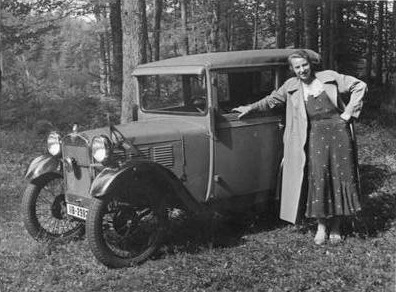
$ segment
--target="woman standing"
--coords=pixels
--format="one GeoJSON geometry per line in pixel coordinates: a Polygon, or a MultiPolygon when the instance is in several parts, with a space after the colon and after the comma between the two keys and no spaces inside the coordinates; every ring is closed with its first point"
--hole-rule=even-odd
{"type": "Polygon", "coordinates": [[[327,239],[326,227],[329,227],[329,238],[331,243],[337,243],[341,241],[340,228],[340,217],[352,215],[361,210],[356,156],[350,122],[358,117],[362,108],[362,100],[367,88],[366,84],[358,79],[329,70],[318,72],[314,72],[309,54],[303,50],[297,50],[288,57],[290,67],[296,76],[287,80],[277,91],[253,104],[237,107],[233,110],[240,112],[239,119],[251,111],[265,111],[286,104],[286,124],[284,136],[284,161],[282,181],[282,192],[280,218],[293,223],[296,222],[304,176],[308,182],[307,193],[306,218],[317,218],[318,226],[314,241],[318,244],[323,244],[327,239]],[[349,101],[343,100],[344,95],[348,95],[349,101]]]}

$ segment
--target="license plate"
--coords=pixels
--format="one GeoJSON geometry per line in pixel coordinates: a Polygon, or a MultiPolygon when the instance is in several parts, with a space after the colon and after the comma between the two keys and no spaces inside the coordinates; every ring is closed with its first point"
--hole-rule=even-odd
{"type": "Polygon", "coordinates": [[[72,216],[85,220],[86,220],[88,212],[88,209],[81,207],[70,204],[67,204],[67,213],[72,216]]]}

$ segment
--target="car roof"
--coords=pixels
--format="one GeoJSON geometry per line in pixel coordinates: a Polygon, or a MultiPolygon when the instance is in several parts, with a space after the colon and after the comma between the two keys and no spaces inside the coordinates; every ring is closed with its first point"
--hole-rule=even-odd
{"type": "MultiPolygon", "coordinates": [[[[260,50],[230,51],[224,52],[216,52],[183,56],[171,58],[139,65],[134,70],[133,75],[138,76],[144,75],[167,74],[201,74],[205,69],[214,70],[236,68],[255,67],[287,64],[287,57],[298,49],[262,49],[260,50]]],[[[306,50],[314,63],[320,63],[320,58],[319,54],[311,50],[306,50]]]]}

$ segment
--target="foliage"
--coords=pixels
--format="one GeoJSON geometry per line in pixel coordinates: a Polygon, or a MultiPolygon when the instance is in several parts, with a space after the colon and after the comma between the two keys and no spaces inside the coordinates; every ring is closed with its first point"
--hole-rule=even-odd
{"type": "MultiPolygon", "coordinates": [[[[51,0],[17,1],[3,0],[0,36],[2,43],[1,49],[2,59],[2,93],[0,101],[0,127],[17,126],[23,128],[33,128],[38,121],[47,121],[60,129],[74,122],[82,123],[87,127],[103,123],[107,114],[114,115],[117,120],[120,113],[120,98],[113,90],[103,90],[103,74],[112,75],[116,69],[109,65],[114,65],[113,38],[108,31],[111,27],[109,22],[110,4],[117,3],[113,0],[58,1],[51,0]]],[[[188,26],[187,31],[190,54],[212,51],[259,49],[275,47],[276,0],[236,0],[228,1],[197,0],[188,2],[187,9],[188,26]]],[[[384,37],[384,75],[390,81],[395,74],[395,64],[394,49],[396,45],[392,28],[395,22],[394,4],[387,1],[383,32],[378,29],[378,4],[367,1],[333,1],[337,3],[337,27],[335,43],[330,45],[336,47],[336,69],[341,72],[367,79],[365,68],[367,64],[367,54],[368,4],[376,7],[374,26],[372,73],[377,72],[376,67],[378,57],[379,35],[384,37]]],[[[183,35],[179,0],[164,0],[160,38],[162,59],[180,55],[183,35]]],[[[286,4],[286,47],[293,47],[297,24],[296,12],[297,4],[304,1],[288,0],[286,4]]],[[[146,0],[148,27],[147,33],[149,44],[153,43],[153,10],[154,0],[146,0]]],[[[323,0],[315,3],[323,18],[323,0]]],[[[319,26],[319,32],[323,34],[323,26],[319,26]]]]}
{"type": "MultiPolygon", "coordinates": [[[[109,112],[114,115],[118,115],[119,105],[109,98],[99,94],[99,69],[98,60],[99,51],[97,43],[96,26],[95,22],[91,22],[80,18],[68,17],[57,22],[57,26],[46,27],[50,33],[36,35],[37,38],[29,43],[29,49],[26,49],[26,45],[14,41],[14,45],[3,52],[4,59],[3,88],[1,103],[0,118],[1,125],[5,127],[16,126],[28,129],[34,128],[37,122],[45,120],[60,129],[71,126],[75,122],[92,126],[103,124],[106,120],[105,115],[109,112]]],[[[34,16],[36,22],[45,22],[47,16],[34,16]]]]}

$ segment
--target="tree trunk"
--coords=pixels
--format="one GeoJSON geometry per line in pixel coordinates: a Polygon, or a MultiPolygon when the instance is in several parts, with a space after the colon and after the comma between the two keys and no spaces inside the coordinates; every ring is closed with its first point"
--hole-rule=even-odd
{"type": "Polygon", "coordinates": [[[143,8],[145,11],[145,1],[143,0],[135,1],[123,0],[122,11],[123,43],[123,53],[124,57],[123,66],[123,74],[124,78],[123,87],[122,102],[121,123],[125,123],[137,120],[137,88],[131,77],[132,72],[137,65],[145,63],[147,59],[146,50],[144,24],[143,26],[144,15],[143,8]]]}
{"type": "Polygon", "coordinates": [[[330,36],[330,40],[329,61],[329,69],[337,70],[337,65],[336,60],[338,45],[339,23],[339,5],[337,1],[334,1],[330,0],[330,15],[331,13],[330,20],[331,25],[330,36]]]}
{"type": "Polygon", "coordinates": [[[194,20],[196,19],[196,5],[194,0],[190,5],[191,16],[192,22],[191,20],[191,25],[192,43],[192,50],[194,54],[197,54],[199,50],[198,47],[198,38],[197,33],[199,25],[196,24],[194,20]]]}
{"type": "Polygon", "coordinates": [[[388,21],[391,20],[390,15],[388,4],[388,2],[384,2],[384,20],[386,24],[385,25],[384,34],[383,38],[384,48],[383,46],[385,60],[384,61],[384,65],[386,69],[385,78],[385,85],[389,84],[390,78],[390,57],[388,53],[390,48],[391,48],[389,36],[389,31],[391,23],[388,21]]]}
{"type": "Polygon", "coordinates": [[[110,7],[106,4],[105,8],[103,10],[103,15],[105,20],[104,27],[105,28],[104,33],[105,58],[105,64],[106,80],[105,78],[106,86],[106,95],[110,95],[112,90],[111,87],[111,78],[112,74],[111,61],[111,50],[112,45],[111,44],[111,33],[109,30],[109,17],[108,12],[110,7]]]}
{"type": "Polygon", "coordinates": [[[218,33],[219,35],[219,23],[220,7],[220,3],[216,1],[211,5],[211,10],[212,15],[211,19],[211,23],[208,37],[207,38],[207,51],[210,52],[215,52],[219,50],[218,33]]]}
{"type": "Polygon", "coordinates": [[[374,28],[373,24],[374,18],[374,6],[373,8],[374,3],[368,1],[367,6],[367,38],[366,59],[366,80],[369,84],[371,80],[372,63],[373,57],[373,34],[374,28]]]}
{"type": "Polygon", "coordinates": [[[160,42],[161,22],[162,11],[163,1],[161,0],[155,0],[154,5],[154,11],[153,38],[153,50],[154,60],[157,61],[160,59],[160,42]]]}
{"type": "Polygon", "coordinates": [[[330,62],[330,51],[331,47],[330,38],[330,32],[332,31],[331,20],[331,0],[325,0],[324,3],[322,15],[322,23],[321,30],[322,28],[321,36],[322,34],[321,49],[322,61],[323,67],[327,69],[331,67],[330,62]]]}
{"type": "Polygon", "coordinates": [[[301,4],[301,0],[294,0],[294,9],[295,13],[294,20],[294,47],[296,48],[300,48],[301,46],[301,40],[303,32],[303,22],[301,21],[302,17],[301,4]]]}
{"type": "Polygon", "coordinates": [[[143,58],[144,58],[143,63],[147,63],[149,61],[147,60],[152,60],[152,52],[149,40],[148,33],[147,19],[146,10],[146,0],[139,0],[138,2],[140,7],[139,10],[140,10],[142,27],[143,41],[143,46],[142,50],[146,51],[142,54],[143,58]]]}
{"type": "MultiPolygon", "coordinates": [[[[392,5],[393,9],[390,16],[390,30],[389,34],[390,36],[390,40],[388,46],[389,51],[390,49],[389,56],[389,63],[388,74],[387,78],[389,82],[392,82],[392,78],[394,75],[396,71],[396,0],[393,0],[392,5]]],[[[393,80],[395,92],[396,92],[396,80],[393,80]]]]}
{"type": "MultiPolygon", "coordinates": [[[[108,76],[107,55],[106,36],[105,29],[102,29],[104,30],[98,33],[99,43],[100,58],[99,61],[99,67],[100,73],[99,71],[100,81],[99,80],[100,87],[100,93],[106,95],[108,95],[109,91],[108,90],[108,82],[107,84],[108,76]]],[[[94,10],[95,16],[100,23],[104,26],[104,22],[106,21],[105,12],[102,10],[106,8],[104,8],[99,5],[95,5],[94,10]]]]}
{"type": "MultiPolygon", "coordinates": [[[[2,82],[3,64],[3,52],[2,39],[2,35],[0,32],[0,111],[2,108],[2,82]]],[[[2,22],[3,24],[2,17],[2,12],[1,14],[2,8],[2,0],[0,0],[0,27],[2,27],[2,22]]],[[[0,121],[1,123],[2,116],[1,114],[0,117],[0,121]]]]}
{"type": "MultiPolygon", "coordinates": [[[[392,74],[395,74],[396,70],[396,0],[393,1],[392,25],[392,34],[391,34],[393,42],[393,49],[391,57],[391,60],[392,74]]],[[[394,85],[396,88],[396,80],[394,80],[394,85]]]]}
{"type": "Polygon", "coordinates": [[[181,18],[181,24],[182,28],[181,37],[181,47],[182,55],[189,55],[189,47],[188,32],[188,28],[187,9],[187,4],[188,0],[180,0],[181,18]]]}
{"type": "Polygon", "coordinates": [[[315,51],[318,51],[318,17],[317,4],[316,0],[304,0],[303,2],[305,14],[304,21],[304,28],[305,34],[304,32],[305,40],[305,47],[309,49],[311,49],[315,51]]]}
{"type": "MultiPolygon", "coordinates": [[[[393,31],[393,40],[396,47],[396,0],[393,0],[393,11],[392,16],[393,14],[392,20],[393,28],[392,33],[393,31]]],[[[396,52],[396,48],[395,51],[393,52],[396,52]]]]}
{"type": "Polygon", "coordinates": [[[277,48],[285,48],[286,44],[286,0],[280,0],[276,1],[276,16],[277,14],[276,21],[276,44],[277,48]]]}
{"type": "Polygon", "coordinates": [[[112,95],[116,100],[121,101],[122,99],[122,87],[123,73],[122,69],[123,63],[122,40],[122,34],[121,11],[121,0],[117,0],[110,3],[110,20],[111,32],[113,44],[112,48],[113,52],[112,73],[111,79],[111,83],[112,95]]]}
{"type": "MultiPolygon", "coordinates": [[[[253,41],[253,48],[251,49],[257,49],[258,45],[258,32],[259,14],[259,9],[260,1],[258,0],[256,2],[254,14],[254,24],[253,41]]],[[[284,0],[280,0],[282,1],[284,0]]]]}
{"type": "Polygon", "coordinates": [[[376,84],[378,85],[382,85],[382,81],[383,59],[383,40],[384,20],[384,2],[380,1],[378,4],[378,26],[377,24],[378,32],[377,50],[376,67],[376,84]]]}
{"type": "Polygon", "coordinates": [[[225,40],[225,44],[224,44],[226,52],[227,51],[232,51],[234,46],[233,42],[233,38],[234,32],[233,33],[234,28],[233,23],[234,25],[234,14],[233,1],[227,1],[226,3],[225,16],[226,20],[225,21],[226,26],[224,30],[225,40]]]}

